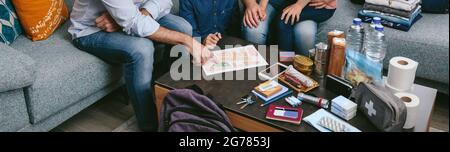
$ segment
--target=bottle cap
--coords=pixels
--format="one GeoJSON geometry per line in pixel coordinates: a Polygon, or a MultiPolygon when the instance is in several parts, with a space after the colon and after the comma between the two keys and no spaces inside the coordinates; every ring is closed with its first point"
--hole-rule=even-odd
{"type": "Polygon", "coordinates": [[[362,24],[362,20],[359,18],[354,18],[353,20],[353,24],[356,25],[361,25],[362,24]]]}
{"type": "Polygon", "coordinates": [[[381,24],[381,18],[379,17],[374,17],[372,21],[374,24],[381,24]]]}
{"type": "Polygon", "coordinates": [[[375,28],[376,32],[377,31],[383,32],[384,30],[384,26],[380,25],[376,25],[375,28]]]}

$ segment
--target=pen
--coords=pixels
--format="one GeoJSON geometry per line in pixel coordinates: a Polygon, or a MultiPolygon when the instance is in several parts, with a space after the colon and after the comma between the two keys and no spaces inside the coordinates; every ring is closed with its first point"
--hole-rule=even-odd
{"type": "Polygon", "coordinates": [[[275,97],[275,98],[260,105],[262,107],[267,106],[267,105],[277,101],[281,98],[282,98],[289,95],[294,91],[290,90],[289,91],[277,97],[275,97]]]}

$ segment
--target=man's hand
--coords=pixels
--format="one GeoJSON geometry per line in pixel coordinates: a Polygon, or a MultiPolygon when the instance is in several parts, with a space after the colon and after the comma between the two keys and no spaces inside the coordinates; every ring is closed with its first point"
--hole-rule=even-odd
{"type": "Polygon", "coordinates": [[[309,5],[309,6],[314,7],[316,8],[314,9],[319,9],[326,8],[330,2],[331,4],[331,2],[335,0],[311,0],[311,1],[309,5]]]}
{"type": "Polygon", "coordinates": [[[115,32],[121,29],[121,28],[112,17],[108,12],[103,12],[101,16],[97,17],[95,21],[97,27],[103,30],[103,31],[110,32],[115,32]]]}
{"type": "Polygon", "coordinates": [[[198,66],[201,65],[205,64],[207,61],[213,58],[213,55],[209,49],[205,46],[196,41],[197,40],[192,39],[193,44],[191,45],[186,45],[189,49],[193,58],[193,64],[198,66]]]}
{"type": "Polygon", "coordinates": [[[203,41],[203,43],[206,47],[211,48],[215,47],[220,39],[222,39],[222,37],[220,33],[217,32],[213,34],[209,34],[203,41]]]}
{"type": "MultiPolygon", "coordinates": [[[[96,21],[96,26],[104,31],[109,32],[115,32],[121,29],[120,25],[117,24],[117,23],[112,17],[109,13],[110,12],[104,11],[100,16],[96,18],[95,23],[96,21]]],[[[143,7],[140,11],[143,15],[152,17],[151,14],[145,9],[143,7]]]]}
{"type": "Polygon", "coordinates": [[[246,6],[246,9],[244,13],[244,17],[243,20],[244,26],[248,27],[255,28],[258,26],[259,22],[265,20],[266,16],[265,8],[262,7],[255,2],[246,6]]]}

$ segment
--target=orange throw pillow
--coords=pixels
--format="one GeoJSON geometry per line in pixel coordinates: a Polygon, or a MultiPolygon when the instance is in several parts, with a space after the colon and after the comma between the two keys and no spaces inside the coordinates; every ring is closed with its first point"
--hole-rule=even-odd
{"type": "Polygon", "coordinates": [[[12,0],[18,16],[22,26],[28,38],[34,41],[43,40],[47,39],[62,23],[68,19],[69,13],[67,7],[64,2],[64,0],[12,0]]]}

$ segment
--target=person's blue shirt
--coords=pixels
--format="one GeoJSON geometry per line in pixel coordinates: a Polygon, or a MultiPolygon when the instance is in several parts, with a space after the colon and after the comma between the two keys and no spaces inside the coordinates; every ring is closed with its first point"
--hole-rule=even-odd
{"type": "Polygon", "coordinates": [[[193,36],[205,38],[208,34],[212,34],[217,32],[228,35],[233,35],[234,30],[238,30],[239,26],[239,21],[237,20],[239,16],[239,7],[238,0],[180,0],[180,16],[184,18],[192,25],[193,29],[193,36]]]}

